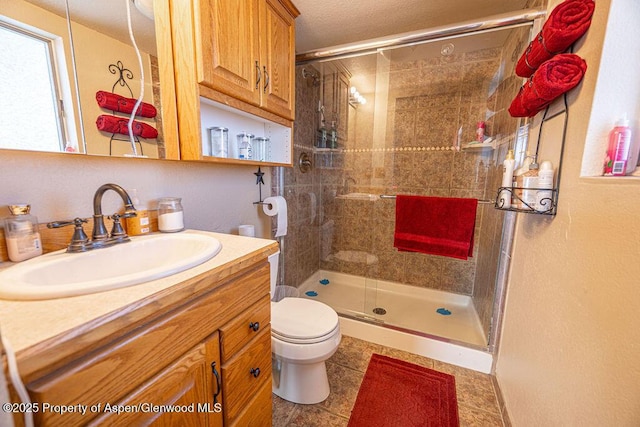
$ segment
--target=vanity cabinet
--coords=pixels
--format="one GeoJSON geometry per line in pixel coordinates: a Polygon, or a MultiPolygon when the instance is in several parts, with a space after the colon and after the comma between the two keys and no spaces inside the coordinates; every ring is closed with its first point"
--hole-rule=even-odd
{"type": "Polygon", "coordinates": [[[34,414],[36,425],[145,425],[252,426],[271,425],[271,338],[270,329],[269,266],[265,254],[251,258],[247,257],[226,268],[231,273],[226,275],[213,270],[173,286],[73,330],[45,341],[19,354],[18,361],[24,381],[33,402],[53,405],[86,406],[86,413],[70,412],[63,415],[55,411],[40,411],[34,414]]]}
{"type": "Polygon", "coordinates": [[[269,163],[276,165],[291,164],[291,158],[281,154],[281,145],[291,144],[291,132],[294,116],[295,92],[295,28],[294,21],[299,12],[289,0],[171,0],[171,31],[173,40],[181,156],[185,160],[201,160],[242,164],[263,162],[214,157],[208,152],[206,129],[215,126],[229,127],[228,112],[237,113],[237,120],[247,129],[231,129],[228,142],[235,143],[235,133],[245,130],[260,136],[270,136],[276,154],[269,163]],[[262,131],[253,131],[252,126],[264,127],[262,131]],[[270,130],[274,127],[279,129],[274,133],[270,130]],[[205,107],[209,112],[203,114],[205,107]]]}

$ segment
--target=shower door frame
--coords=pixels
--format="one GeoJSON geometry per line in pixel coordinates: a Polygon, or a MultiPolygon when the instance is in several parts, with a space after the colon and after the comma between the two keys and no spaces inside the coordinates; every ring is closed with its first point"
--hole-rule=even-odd
{"type": "MultiPolygon", "coordinates": [[[[531,39],[540,30],[546,13],[546,9],[527,9],[516,13],[509,13],[491,16],[477,21],[470,21],[421,31],[411,32],[385,38],[375,39],[371,41],[341,45],[337,47],[303,53],[296,55],[296,66],[310,62],[320,62],[380,52],[389,49],[435,41],[444,40],[469,35],[520,27],[530,26],[531,39]]],[[[481,347],[471,344],[429,334],[407,330],[401,327],[377,321],[378,316],[368,316],[366,292],[368,285],[365,286],[365,316],[342,314],[341,315],[361,321],[374,323],[381,326],[438,340],[457,344],[494,353],[498,347],[510,260],[510,256],[515,226],[516,216],[513,212],[505,212],[503,223],[495,287],[496,291],[493,304],[493,310],[487,345],[481,347]]],[[[281,194],[284,184],[284,180],[279,170],[276,188],[281,194]]],[[[374,280],[377,284],[377,279],[367,277],[365,281],[374,280]]],[[[279,270],[284,273],[284,267],[279,270]]],[[[281,262],[285,261],[282,256],[281,262]]]]}

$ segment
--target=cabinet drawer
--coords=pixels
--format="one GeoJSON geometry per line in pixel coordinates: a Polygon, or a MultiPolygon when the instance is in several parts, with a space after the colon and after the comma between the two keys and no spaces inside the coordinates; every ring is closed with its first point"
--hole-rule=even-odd
{"type": "Polygon", "coordinates": [[[220,330],[222,359],[223,363],[230,359],[243,347],[260,332],[269,325],[270,319],[270,302],[269,295],[265,295],[265,297],[248,309],[243,312],[236,318],[223,326],[220,330]]]}
{"type": "Polygon", "coordinates": [[[248,404],[232,423],[232,427],[244,427],[248,426],[255,427],[268,427],[272,426],[272,385],[270,381],[264,383],[260,389],[255,395],[254,399],[248,404]]]}
{"type": "Polygon", "coordinates": [[[230,424],[242,412],[264,383],[271,383],[271,333],[270,328],[268,324],[242,350],[226,363],[222,365],[223,396],[225,425],[230,424]],[[260,373],[255,373],[258,368],[260,373]]]}

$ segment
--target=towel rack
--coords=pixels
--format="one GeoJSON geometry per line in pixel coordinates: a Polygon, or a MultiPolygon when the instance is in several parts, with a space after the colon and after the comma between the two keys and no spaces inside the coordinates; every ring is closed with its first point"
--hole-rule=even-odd
{"type": "MultiPolygon", "coordinates": [[[[479,205],[480,204],[495,204],[495,201],[491,200],[483,199],[478,200],[479,205]]],[[[396,195],[388,195],[382,194],[378,196],[382,199],[396,199],[396,195]]]]}

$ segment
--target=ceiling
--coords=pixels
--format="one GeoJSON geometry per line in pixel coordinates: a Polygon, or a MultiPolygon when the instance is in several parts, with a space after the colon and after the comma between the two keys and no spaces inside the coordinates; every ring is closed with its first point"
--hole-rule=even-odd
{"type": "Polygon", "coordinates": [[[532,0],[348,0],[292,0],[301,14],[296,20],[296,53],[302,53],[348,43],[359,42],[370,39],[412,31],[423,30],[444,25],[482,18],[503,13],[526,9],[532,0]]]}
{"type": "MultiPolygon", "coordinates": [[[[525,9],[533,0],[333,0],[292,0],[301,14],[296,20],[296,52],[301,53],[405,32],[423,30],[444,25],[483,18],[488,16],[525,9]]],[[[70,10],[74,19],[102,32],[107,32],[124,41],[128,41],[128,34],[124,0],[69,0],[70,10]]],[[[136,38],[143,51],[154,52],[153,23],[134,8],[131,8],[136,38]]],[[[64,0],[26,0],[32,3],[64,14],[64,0]]]]}

